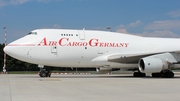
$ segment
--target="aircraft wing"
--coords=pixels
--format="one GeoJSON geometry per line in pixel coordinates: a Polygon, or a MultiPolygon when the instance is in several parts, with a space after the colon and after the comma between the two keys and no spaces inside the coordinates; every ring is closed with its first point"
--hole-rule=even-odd
{"type": "Polygon", "coordinates": [[[154,53],[144,54],[146,53],[138,54],[123,54],[115,53],[117,54],[112,54],[108,55],[100,56],[92,60],[93,61],[97,62],[99,61],[103,62],[101,61],[106,61],[118,63],[122,63],[131,64],[138,63],[139,59],[147,57],[156,58],[158,58],[162,60],[162,61],[166,61],[170,63],[176,63],[180,62],[180,55],[176,53],[154,53]]]}
{"type": "Polygon", "coordinates": [[[145,57],[152,55],[154,54],[143,54],[139,55],[141,54],[136,55],[132,54],[133,55],[118,54],[117,54],[115,55],[108,56],[108,61],[112,62],[121,63],[138,63],[139,59],[145,57]]]}

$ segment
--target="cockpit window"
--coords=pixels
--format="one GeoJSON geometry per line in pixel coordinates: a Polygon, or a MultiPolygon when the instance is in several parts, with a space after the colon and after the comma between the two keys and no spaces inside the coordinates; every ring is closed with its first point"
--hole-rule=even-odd
{"type": "Polygon", "coordinates": [[[37,32],[31,32],[29,33],[27,34],[29,35],[37,35],[37,32]]]}

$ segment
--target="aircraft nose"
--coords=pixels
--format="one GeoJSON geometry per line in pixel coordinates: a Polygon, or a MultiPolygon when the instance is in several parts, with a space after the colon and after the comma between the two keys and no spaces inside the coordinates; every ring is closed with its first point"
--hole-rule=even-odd
{"type": "Polygon", "coordinates": [[[5,46],[4,49],[3,49],[6,54],[10,54],[10,47],[9,46],[5,46]]]}
{"type": "Polygon", "coordinates": [[[21,51],[21,47],[17,46],[5,46],[3,50],[4,50],[4,52],[10,56],[18,59],[19,58],[23,57],[24,53],[23,52],[25,51],[21,51]]]}

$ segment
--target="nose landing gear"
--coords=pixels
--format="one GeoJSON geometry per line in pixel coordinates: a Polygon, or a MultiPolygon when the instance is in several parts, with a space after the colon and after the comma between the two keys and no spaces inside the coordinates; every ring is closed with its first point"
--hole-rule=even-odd
{"type": "Polygon", "coordinates": [[[38,65],[39,69],[40,67],[39,76],[42,77],[51,77],[51,72],[46,70],[44,67],[44,65],[38,65]]]}
{"type": "Polygon", "coordinates": [[[51,77],[51,72],[50,71],[46,71],[46,69],[42,68],[41,68],[39,72],[39,76],[42,77],[51,77]]]}

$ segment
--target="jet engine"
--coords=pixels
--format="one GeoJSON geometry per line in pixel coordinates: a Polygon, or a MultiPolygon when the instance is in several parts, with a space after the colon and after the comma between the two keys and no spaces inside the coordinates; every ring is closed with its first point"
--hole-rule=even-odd
{"type": "Polygon", "coordinates": [[[163,61],[162,60],[158,58],[154,58],[146,57],[147,58],[142,58],[139,60],[138,67],[140,71],[140,72],[145,73],[154,73],[161,72],[163,70],[168,69],[168,63],[163,61]]]}

